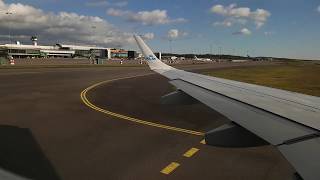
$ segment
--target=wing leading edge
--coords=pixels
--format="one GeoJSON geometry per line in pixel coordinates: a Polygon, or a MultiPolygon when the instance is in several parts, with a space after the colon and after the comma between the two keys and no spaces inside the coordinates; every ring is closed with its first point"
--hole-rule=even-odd
{"type": "Polygon", "coordinates": [[[175,87],[213,109],[223,114],[238,125],[248,130],[273,145],[277,147],[303,178],[312,180],[320,178],[320,157],[318,154],[320,151],[320,98],[312,96],[271,88],[229,80],[201,75],[176,69],[163,63],[155,57],[151,50],[144,42],[140,36],[134,36],[151,69],[168,78],[175,87]]]}

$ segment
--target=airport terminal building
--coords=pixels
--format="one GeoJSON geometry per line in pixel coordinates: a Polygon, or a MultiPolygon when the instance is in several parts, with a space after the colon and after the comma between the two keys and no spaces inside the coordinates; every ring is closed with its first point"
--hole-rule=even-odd
{"type": "Polygon", "coordinates": [[[119,60],[126,59],[133,59],[137,58],[138,54],[134,51],[130,51],[122,49],[110,48],[101,47],[95,46],[75,45],[61,44],[60,43],[53,45],[38,45],[37,41],[38,41],[37,37],[33,36],[31,38],[32,44],[26,45],[22,44],[18,41],[14,44],[6,44],[0,45],[0,57],[5,58],[11,58],[15,59],[24,58],[86,58],[90,59],[93,58],[106,59],[104,60],[113,59],[119,60]]]}
{"type": "Polygon", "coordinates": [[[32,45],[23,45],[18,42],[15,44],[8,44],[0,45],[0,56],[2,57],[25,58],[47,58],[51,57],[68,58],[82,57],[89,58],[92,53],[96,53],[98,52],[102,58],[110,59],[111,57],[111,53],[110,48],[99,47],[93,46],[82,46],[72,45],[58,44],[51,46],[46,46],[38,45],[35,43],[32,45]]]}
{"type": "Polygon", "coordinates": [[[97,57],[105,59],[111,59],[111,49],[109,48],[94,46],[66,45],[68,44],[57,44],[50,46],[38,45],[37,41],[38,41],[37,37],[31,36],[32,45],[26,45],[22,44],[18,41],[14,44],[6,44],[0,45],[0,57],[26,58],[48,58],[52,57],[65,58],[88,58],[94,55],[97,57]]]}

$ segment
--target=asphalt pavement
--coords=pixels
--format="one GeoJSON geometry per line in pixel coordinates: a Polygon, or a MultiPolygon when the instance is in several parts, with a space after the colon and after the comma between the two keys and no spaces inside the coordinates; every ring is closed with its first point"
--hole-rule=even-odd
{"type": "MultiPolygon", "coordinates": [[[[0,69],[0,133],[1,137],[0,164],[2,168],[26,177],[36,179],[64,179],[68,180],[115,179],[282,179],[292,179],[293,169],[277,150],[270,146],[238,149],[231,149],[208,146],[201,143],[203,136],[173,130],[164,127],[180,128],[200,132],[205,132],[228,121],[224,116],[201,104],[197,104],[189,106],[164,106],[159,103],[160,97],[174,90],[165,78],[154,74],[145,67],[105,67],[91,68],[42,68],[20,69],[0,69]],[[95,110],[87,106],[80,97],[80,93],[90,86],[103,81],[116,79],[125,77],[133,77],[100,84],[88,91],[86,97],[91,103],[107,112],[119,114],[121,118],[95,110]],[[123,116],[161,125],[159,127],[127,120],[123,116]]],[[[178,66],[184,69],[194,69],[198,72],[207,69],[230,67],[230,64],[218,65],[178,66]]]]}

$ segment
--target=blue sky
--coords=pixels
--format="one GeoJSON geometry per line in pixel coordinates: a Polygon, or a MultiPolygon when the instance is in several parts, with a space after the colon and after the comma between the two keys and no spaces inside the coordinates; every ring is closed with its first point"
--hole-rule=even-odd
{"type": "MultiPolygon", "coordinates": [[[[24,5],[29,5],[37,9],[41,9],[45,15],[51,12],[57,14],[61,12],[75,13],[79,15],[88,16],[98,16],[120,32],[129,34],[134,33],[144,34],[149,33],[149,38],[148,42],[154,50],[170,51],[170,38],[173,52],[184,53],[217,53],[220,46],[224,54],[246,55],[247,51],[251,56],[272,56],[296,58],[316,59],[320,59],[320,13],[317,9],[320,5],[320,0],[308,0],[308,2],[299,0],[270,0],[266,1],[258,0],[248,0],[244,1],[232,0],[219,1],[215,0],[202,0],[198,1],[186,0],[130,0],[124,1],[106,0],[27,0],[21,1],[13,0],[3,1],[8,6],[13,3],[20,3],[24,5]]],[[[135,45],[131,43],[121,43],[112,39],[121,46],[136,49],[135,45]]],[[[96,31],[105,31],[99,27],[96,31]]],[[[102,46],[106,40],[101,42],[102,46]]]]}

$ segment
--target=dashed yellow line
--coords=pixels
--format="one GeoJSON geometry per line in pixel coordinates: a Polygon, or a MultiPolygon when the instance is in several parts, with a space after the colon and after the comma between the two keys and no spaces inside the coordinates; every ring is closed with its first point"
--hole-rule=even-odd
{"type": "Polygon", "coordinates": [[[206,142],[204,138],[202,141],[199,142],[202,144],[206,144],[206,142]]]}
{"type": "Polygon", "coordinates": [[[190,149],[182,155],[185,157],[191,157],[192,156],[200,150],[197,148],[192,148],[190,149]]]}
{"type": "Polygon", "coordinates": [[[89,87],[85,89],[81,92],[80,97],[83,103],[89,107],[99,112],[115,117],[133,122],[140,124],[146,125],[159,128],[185,133],[200,136],[204,136],[204,134],[205,133],[196,131],[180,128],[151,122],[134,118],[120,114],[103,109],[91,103],[86,96],[87,93],[94,88],[103,84],[109,83],[114,81],[121,80],[138,77],[149,75],[151,74],[145,74],[147,75],[129,76],[131,77],[118,78],[110,80],[104,81],[94,84],[89,87]]]}
{"type": "Polygon", "coordinates": [[[174,171],[174,170],[180,166],[180,164],[175,162],[173,162],[171,163],[163,169],[160,171],[162,173],[167,175],[174,171]]]}

